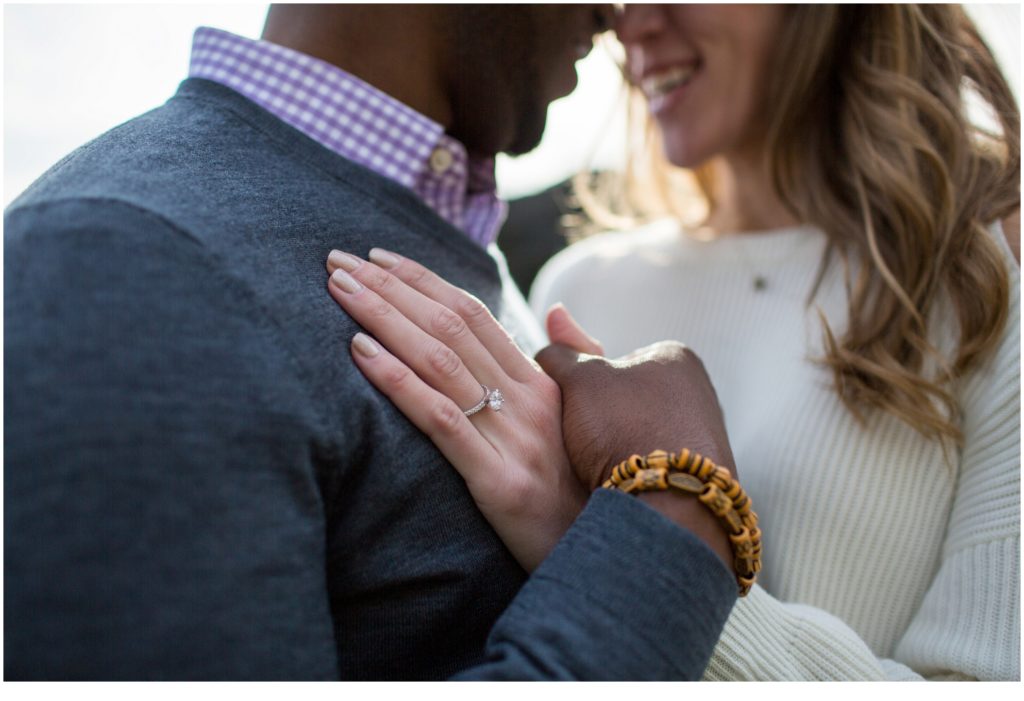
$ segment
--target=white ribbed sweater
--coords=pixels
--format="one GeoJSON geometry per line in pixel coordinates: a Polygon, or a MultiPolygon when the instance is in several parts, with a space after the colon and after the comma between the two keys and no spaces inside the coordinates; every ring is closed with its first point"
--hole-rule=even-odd
{"type": "MultiPolygon", "coordinates": [[[[703,360],[720,398],[742,483],[752,498],[764,531],[764,571],[753,591],[736,605],[705,675],[709,679],[886,679],[943,678],[1014,679],[1020,678],[1020,365],[1019,270],[995,226],[1012,278],[1010,318],[995,355],[956,387],[963,410],[964,449],[950,451],[952,466],[944,460],[942,448],[891,416],[875,412],[863,427],[855,422],[834,391],[830,373],[807,359],[822,352],[821,327],[813,307],[805,306],[824,248],[824,235],[812,228],[797,228],[702,242],[682,236],[674,225],[662,224],[640,231],[598,236],[574,245],[551,261],[538,276],[531,300],[536,314],[560,300],[612,357],[666,337],[686,342],[703,360]],[[767,279],[764,290],[753,289],[757,274],[767,279]]],[[[829,272],[816,298],[837,334],[845,328],[845,298],[841,272],[829,272]]],[[[935,325],[936,341],[948,349],[955,340],[950,321],[935,325]]]]}

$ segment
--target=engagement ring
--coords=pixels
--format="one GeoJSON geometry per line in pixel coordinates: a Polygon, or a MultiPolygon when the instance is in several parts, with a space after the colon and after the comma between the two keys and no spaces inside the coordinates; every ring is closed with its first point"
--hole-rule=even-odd
{"type": "Polygon", "coordinates": [[[464,411],[464,414],[468,417],[480,411],[486,406],[496,412],[501,410],[504,404],[504,397],[500,389],[490,389],[484,385],[481,385],[484,393],[482,399],[474,406],[464,411]]]}

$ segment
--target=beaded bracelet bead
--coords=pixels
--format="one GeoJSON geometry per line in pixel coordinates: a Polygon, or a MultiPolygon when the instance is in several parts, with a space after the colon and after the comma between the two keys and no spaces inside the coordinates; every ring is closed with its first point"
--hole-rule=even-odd
{"type": "Polygon", "coordinates": [[[694,495],[711,511],[726,530],[731,544],[740,597],[747,595],[761,569],[761,534],[756,513],[751,509],[751,500],[727,468],[715,465],[710,459],[684,448],[679,454],[658,450],[645,456],[633,455],[613,468],[610,478],[604,482],[603,487],[630,493],[673,489],[694,495]]]}

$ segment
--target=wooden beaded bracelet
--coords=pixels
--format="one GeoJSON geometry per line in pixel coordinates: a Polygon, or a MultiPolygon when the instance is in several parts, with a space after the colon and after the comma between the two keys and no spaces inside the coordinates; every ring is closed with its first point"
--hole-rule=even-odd
{"type": "Polygon", "coordinates": [[[715,465],[710,459],[684,448],[679,454],[658,450],[645,456],[633,455],[614,467],[610,478],[604,482],[603,487],[630,493],[673,489],[694,495],[709,508],[726,530],[731,544],[740,597],[746,596],[752,587],[761,568],[761,534],[756,513],[751,509],[751,501],[727,468],[715,465]]]}

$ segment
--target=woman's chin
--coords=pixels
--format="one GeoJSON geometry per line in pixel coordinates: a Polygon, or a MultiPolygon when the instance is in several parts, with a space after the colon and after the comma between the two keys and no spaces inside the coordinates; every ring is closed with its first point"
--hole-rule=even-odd
{"type": "Polygon", "coordinates": [[[673,147],[666,145],[663,151],[666,160],[672,165],[678,168],[691,169],[695,168],[708,160],[708,155],[702,152],[697,152],[691,148],[685,147],[673,147]]]}
{"type": "Polygon", "coordinates": [[[672,131],[667,130],[668,125],[660,124],[662,137],[662,152],[665,158],[671,165],[681,168],[694,168],[707,160],[715,154],[693,137],[688,129],[685,134],[676,124],[676,129],[672,131]]]}

